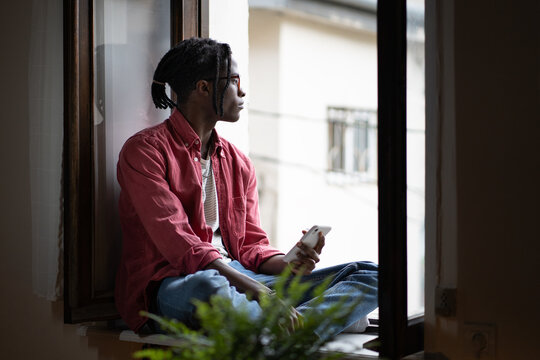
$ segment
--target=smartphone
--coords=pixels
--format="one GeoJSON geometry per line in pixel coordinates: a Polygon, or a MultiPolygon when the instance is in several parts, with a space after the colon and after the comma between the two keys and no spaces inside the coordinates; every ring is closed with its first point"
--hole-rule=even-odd
{"type": "MultiPolygon", "coordinates": [[[[312,248],[315,247],[319,238],[319,232],[326,236],[332,228],[330,226],[326,226],[314,225],[303,235],[300,241],[305,244],[312,248]]],[[[298,259],[298,253],[301,252],[300,248],[295,245],[284,257],[283,260],[288,263],[298,259]]]]}

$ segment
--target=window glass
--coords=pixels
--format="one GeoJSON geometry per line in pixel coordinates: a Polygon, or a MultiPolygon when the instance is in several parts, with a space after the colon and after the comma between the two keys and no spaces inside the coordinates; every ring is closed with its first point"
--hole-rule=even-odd
{"type": "Polygon", "coordinates": [[[407,139],[407,208],[408,220],[407,224],[408,300],[408,317],[424,313],[424,278],[425,228],[425,75],[425,60],[424,47],[425,43],[424,30],[424,0],[407,0],[407,7],[407,139]]]}
{"type": "Polygon", "coordinates": [[[150,88],[154,70],[161,57],[170,47],[170,2],[154,0],[94,0],[94,100],[94,119],[93,136],[94,158],[94,198],[95,246],[93,256],[96,264],[94,277],[95,281],[94,295],[100,297],[100,292],[113,288],[115,271],[119,257],[121,233],[117,214],[119,187],[116,180],[116,166],[119,152],[126,139],[137,131],[162,121],[168,116],[168,111],[155,109],[150,94],[150,88]]]}

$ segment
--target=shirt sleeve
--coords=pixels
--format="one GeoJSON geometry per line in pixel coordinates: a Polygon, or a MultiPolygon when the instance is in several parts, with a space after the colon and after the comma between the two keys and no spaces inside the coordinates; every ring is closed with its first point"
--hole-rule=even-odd
{"type": "Polygon", "coordinates": [[[261,264],[269,258],[284,253],[270,245],[267,235],[260,225],[259,207],[257,185],[255,171],[251,163],[249,163],[248,179],[246,189],[246,213],[245,238],[242,246],[240,250],[241,263],[248,269],[257,272],[261,264]]]}
{"type": "Polygon", "coordinates": [[[202,241],[194,232],[180,200],[170,189],[167,179],[167,166],[165,157],[159,149],[151,140],[141,137],[133,137],[127,141],[120,154],[118,165],[118,179],[123,191],[132,204],[134,212],[142,224],[150,239],[164,258],[181,273],[187,274],[196,272],[222,256],[210,243],[202,241]]]}

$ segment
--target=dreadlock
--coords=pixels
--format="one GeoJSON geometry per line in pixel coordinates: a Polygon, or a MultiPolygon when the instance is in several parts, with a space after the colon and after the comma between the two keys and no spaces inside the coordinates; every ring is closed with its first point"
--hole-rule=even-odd
{"type": "Polygon", "coordinates": [[[168,83],[171,88],[177,95],[178,103],[184,103],[195,87],[198,80],[213,80],[213,103],[214,111],[220,116],[224,116],[223,104],[225,92],[230,83],[231,67],[231,50],[228,44],[217,42],[211,39],[203,38],[191,38],[182,41],[170,50],[163,56],[155,70],[151,90],[153,101],[156,107],[162,109],[178,107],[167,95],[165,91],[165,83],[168,83]],[[226,83],[221,92],[217,91],[220,75],[226,66],[226,83]]]}

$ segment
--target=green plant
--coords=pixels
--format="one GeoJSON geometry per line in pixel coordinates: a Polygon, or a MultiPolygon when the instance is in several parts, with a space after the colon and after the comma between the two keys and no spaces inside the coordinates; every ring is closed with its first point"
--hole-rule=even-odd
{"type": "MultiPolygon", "coordinates": [[[[341,353],[322,353],[318,351],[332,338],[319,338],[314,332],[324,333],[333,326],[343,324],[360,299],[347,303],[346,299],[323,310],[311,310],[303,314],[303,326],[297,328],[293,331],[289,330],[291,306],[297,304],[310,287],[310,283],[300,283],[300,277],[296,276],[289,281],[289,272],[279,277],[275,286],[276,296],[262,296],[259,302],[264,315],[256,320],[250,320],[249,314],[244,311],[233,308],[229,300],[218,296],[212,297],[209,303],[196,302],[196,314],[202,327],[198,330],[191,330],[184,324],[173,319],[165,319],[152,314],[144,314],[159,323],[168,333],[167,338],[176,340],[175,345],[168,348],[152,348],[139,351],[133,355],[138,359],[145,358],[153,360],[188,360],[192,359],[203,360],[243,360],[336,359],[343,357],[341,353]]],[[[331,279],[328,279],[314,289],[315,302],[323,302],[322,294],[331,279]]]]}

